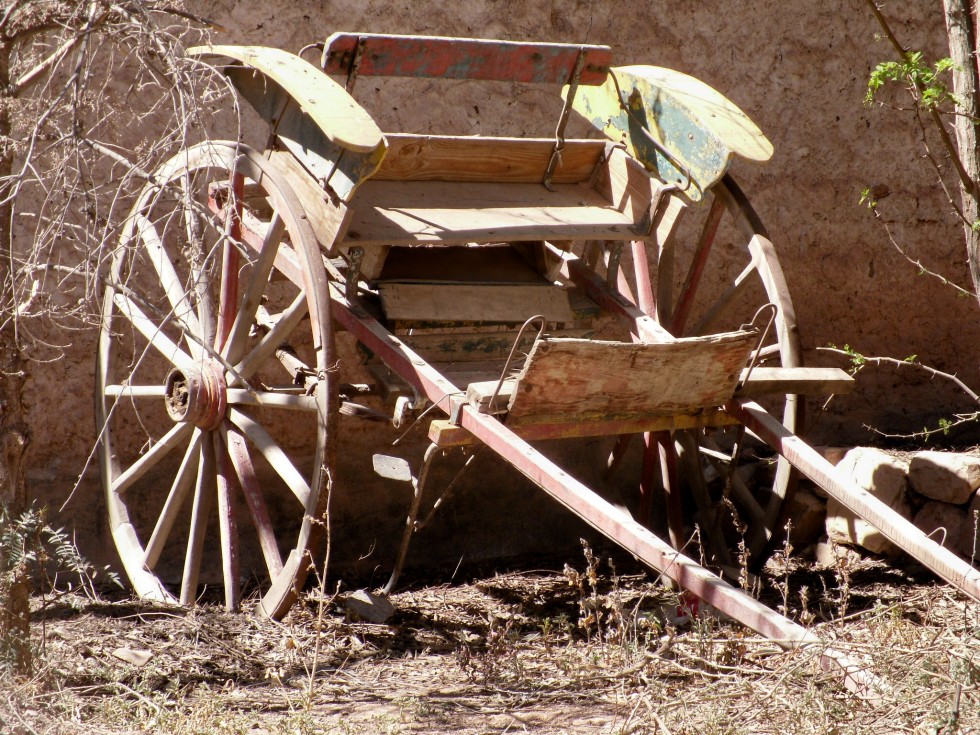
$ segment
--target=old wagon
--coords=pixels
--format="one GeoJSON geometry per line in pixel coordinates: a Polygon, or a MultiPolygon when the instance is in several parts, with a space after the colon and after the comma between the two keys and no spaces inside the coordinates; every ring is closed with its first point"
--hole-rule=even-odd
{"type": "Polygon", "coordinates": [[[614,66],[608,46],[339,33],[316,45],[319,64],[271,47],[219,46],[188,51],[217,65],[271,129],[264,152],[233,141],[207,141],[182,151],[153,172],[127,220],[107,278],[96,390],[102,469],[113,537],[131,583],[140,597],[191,604],[197,597],[206,548],[216,549],[227,608],[240,607],[243,585],[258,590],[260,613],[281,617],[296,598],[323,542],[329,498],[349,491],[351,480],[337,473],[337,454],[346,450],[342,417],[425,423],[431,446],[415,470],[379,455],[377,471],[416,484],[392,585],[417,525],[429,468],[447,447],[485,447],[624,549],[732,617],[790,646],[813,641],[812,635],[722,580],[727,568],[762,561],[781,529],[781,510],[799,469],[946,579],[978,598],[977,573],[850,482],[797,437],[804,393],[846,391],[852,381],[842,370],[804,368],[795,314],[775,249],[754,209],[727,170],[733,158],[764,162],[773,153],[769,141],[742,111],[716,91],[686,74],[650,66],[614,66]],[[552,86],[562,95],[555,125],[538,138],[385,133],[352,96],[356,80],[370,76],[493,81],[552,86]],[[609,472],[616,472],[631,440],[643,443],[637,501],[628,509],[613,505],[534,448],[537,440],[610,436],[609,472]],[[338,329],[352,334],[371,380],[354,382],[334,340],[338,329]],[[695,525],[711,571],[682,552],[695,525]],[[174,587],[156,571],[173,560],[183,571],[174,587]],[[257,570],[240,564],[249,554],[263,560],[257,570]]]}

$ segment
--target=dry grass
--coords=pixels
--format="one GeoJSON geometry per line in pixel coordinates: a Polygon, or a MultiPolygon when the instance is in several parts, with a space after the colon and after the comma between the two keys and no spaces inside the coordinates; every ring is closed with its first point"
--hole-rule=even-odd
{"type": "Polygon", "coordinates": [[[31,680],[0,679],[0,733],[112,733],[165,732],[179,735],[357,733],[723,733],[980,733],[980,606],[935,583],[870,561],[845,570],[815,570],[794,560],[762,580],[768,604],[781,605],[783,586],[791,616],[808,623],[824,638],[862,658],[888,685],[876,701],[859,699],[844,690],[835,676],[820,670],[815,652],[786,653],[742,628],[706,613],[676,627],[677,601],[638,569],[617,577],[607,562],[594,559],[562,571],[526,571],[480,577],[467,584],[421,587],[392,596],[399,612],[388,625],[348,620],[338,599],[331,599],[317,648],[317,600],[308,597],[282,624],[230,615],[209,606],[186,611],[123,602],[99,603],[65,595],[34,619],[43,667],[31,680]],[[153,654],[142,667],[123,661],[113,653],[123,648],[153,654]]]}

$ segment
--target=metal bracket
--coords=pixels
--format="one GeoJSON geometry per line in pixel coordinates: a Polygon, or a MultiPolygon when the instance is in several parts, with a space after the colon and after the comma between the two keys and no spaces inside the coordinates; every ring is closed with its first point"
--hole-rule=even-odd
{"type": "Polygon", "coordinates": [[[618,274],[624,246],[624,243],[618,241],[609,243],[605,246],[608,252],[606,284],[609,289],[614,291],[618,291],[618,274]]]}
{"type": "Polygon", "coordinates": [[[511,364],[526,329],[530,325],[535,322],[539,323],[538,333],[535,340],[540,339],[547,325],[546,318],[542,315],[535,315],[526,320],[520,329],[514,341],[494,391],[488,403],[487,411],[491,414],[497,414],[496,403],[498,395],[510,369],[511,364]]]}
{"type": "Polygon", "coordinates": [[[361,266],[364,254],[364,248],[355,246],[350,248],[348,252],[348,264],[345,281],[345,295],[347,299],[352,301],[356,298],[357,294],[360,277],[361,266]]]}
{"type": "Polygon", "coordinates": [[[564,134],[577,90],[587,54],[587,48],[581,47],[568,82],[569,89],[555,130],[555,145],[542,182],[549,191],[555,191],[551,181],[555,170],[561,158],[561,153],[564,149],[564,134]]]}
{"type": "Polygon", "coordinates": [[[359,71],[367,39],[363,38],[359,38],[354,49],[345,86],[345,90],[348,94],[352,93],[359,71]]]}

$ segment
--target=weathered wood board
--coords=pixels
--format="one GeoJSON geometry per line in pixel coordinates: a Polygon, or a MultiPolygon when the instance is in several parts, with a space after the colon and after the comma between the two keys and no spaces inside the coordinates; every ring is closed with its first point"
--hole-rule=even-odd
{"type": "Polygon", "coordinates": [[[580,52],[584,49],[586,56],[579,84],[602,84],[612,61],[612,50],[606,46],[547,43],[532,43],[464,38],[348,33],[340,32],[327,37],[320,64],[327,73],[347,75],[350,71],[358,43],[364,43],[357,74],[369,76],[400,76],[564,84],[568,83],[580,52]]]}
{"type": "Polygon", "coordinates": [[[665,180],[680,186],[693,201],[700,200],[706,190],[723,176],[735,154],[757,163],[768,160],[774,152],[771,143],[745,113],[721,94],[700,80],[682,73],[658,67],[637,65],[611,68],[609,78],[601,87],[580,88],[574,99],[573,107],[613,141],[625,144],[630,153],[665,180]]]}
{"type": "Polygon", "coordinates": [[[501,285],[406,283],[393,283],[381,282],[379,292],[386,317],[394,321],[459,322],[487,322],[522,323],[530,317],[541,314],[551,323],[570,323],[575,319],[567,294],[561,287],[548,284],[522,285],[501,285]]]}
{"type": "Polygon", "coordinates": [[[301,204],[321,247],[330,256],[336,255],[336,244],[342,239],[349,220],[350,211],[346,205],[341,202],[334,202],[324,189],[317,185],[316,181],[308,174],[296,158],[288,151],[269,151],[270,158],[283,172],[301,204]]]}
{"type": "MultiPolygon", "coordinates": [[[[464,332],[400,335],[400,339],[431,363],[467,362],[506,359],[512,348],[518,335],[517,329],[508,329],[504,331],[468,331],[464,332]]],[[[536,329],[527,329],[517,346],[518,366],[522,364],[536,337],[536,329]]],[[[559,336],[573,338],[587,338],[592,331],[585,329],[560,330],[559,336]]]]}
{"type": "Polygon", "coordinates": [[[353,205],[354,210],[346,236],[346,244],[365,246],[425,243],[463,244],[473,242],[592,239],[605,240],[628,240],[637,236],[632,218],[611,206],[603,196],[583,184],[556,186],[554,193],[539,184],[508,183],[406,182],[368,180],[360,187],[353,205]]]}
{"type": "MultiPolygon", "coordinates": [[[[435,136],[386,133],[388,152],[380,167],[373,176],[373,180],[420,181],[462,181],[496,183],[541,183],[555,147],[555,139],[492,138],[473,136],[435,136]]],[[[588,181],[599,163],[606,144],[600,140],[566,140],[551,180],[555,184],[578,183],[588,181]]]]}
{"type": "Polygon", "coordinates": [[[508,406],[510,422],[577,417],[581,420],[598,417],[609,419],[637,416],[693,413],[709,407],[718,407],[732,398],[742,369],[757,339],[754,332],[736,332],[652,344],[545,338],[536,342],[520,375],[508,406]]]}
{"type": "Polygon", "coordinates": [[[853,390],[855,382],[854,378],[846,372],[838,368],[806,368],[756,367],[750,372],[743,370],[741,383],[735,395],[739,398],[746,398],[772,394],[789,394],[812,395],[847,394],[853,390]]]}
{"type": "Polygon", "coordinates": [[[384,145],[384,138],[374,120],[343,88],[315,67],[296,55],[279,49],[257,46],[216,45],[191,47],[187,51],[188,55],[213,55],[231,58],[262,74],[283,89],[317,125],[330,141],[353,152],[370,153],[384,145]]]}
{"type": "MultiPolygon", "coordinates": [[[[703,412],[691,415],[634,417],[610,421],[596,420],[585,420],[558,422],[527,423],[508,426],[518,436],[527,441],[535,441],[617,435],[649,432],[682,430],[737,425],[737,421],[721,409],[708,409],[703,412]]],[[[429,428],[429,439],[438,446],[444,448],[477,444],[478,440],[468,431],[446,420],[433,420],[429,428]]]]}

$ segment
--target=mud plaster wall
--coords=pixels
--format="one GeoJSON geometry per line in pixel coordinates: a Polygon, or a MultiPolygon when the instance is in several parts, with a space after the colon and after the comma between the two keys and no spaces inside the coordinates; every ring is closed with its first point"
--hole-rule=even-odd
{"type": "MultiPolygon", "coordinates": [[[[273,3],[219,1],[188,4],[225,28],[217,42],[276,46],[293,51],[338,29],[610,44],[620,63],[650,63],[688,72],[722,91],[749,113],[775,144],[774,160],[759,168],[736,163],[734,171],[770,230],[791,288],[810,362],[827,362],[811,350],[831,342],[851,345],[865,353],[903,357],[914,353],[935,366],[980,383],[976,305],[915,272],[890,246],[882,229],[857,202],[866,185],[886,182],[893,193],[881,206],[896,238],[916,257],[966,283],[961,238],[921,157],[915,129],[897,112],[865,109],[862,102],[868,71],[888,50],[873,40],[877,27],[859,0],[788,4],[770,1],[676,3],[524,0],[392,3],[376,1],[345,3],[285,0],[273,3]]],[[[419,557],[450,564],[461,558],[575,544],[582,529],[514,472],[485,460],[438,526],[419,538],[419,557]]],[[[83,467],[94,440],[91,399],[94,345],[89,335],[75,335],[66,359],[33,367],[26,394],[33,433],[28,459],[30,493],[53,507],[60,506],[83,467]]],[[[408,89],[382,81],[361,81],[360,98],[384,129],[414,132],[548,134],[557,109],[552,97],[524,91],[467,98],[456,86],[408,89]]],[[[370,473],[370,456],[395,434],[346,423],[342,468],[346,498],[337,508],[339,556],[366,572],[387,559],[408,498],[405,488],[390,488],[370,473]]],[[[851,397],[837,399],[809,433],[815,444],[866,441],[865,422],[890,430],[914,429],[938,414],[964,408],[957,394],[943,385],[870,370],[851,397]]],[[[98,562],[114,560],[95,466],[89,466],[64,514],[56,521],[74,525],[82,551],[98,562]]],[[[896,30],[909,45],[944,54],[941,21],[934,3],[906,3],[896,30]]],[[[594,480],[596,447],[577,453],[583,480],[594,480]]],[[[423,446],[416,440],[399,451],[417,462],[423,446]]],[[[245,136],[261,145],[262,131],[245,136]]]]}

